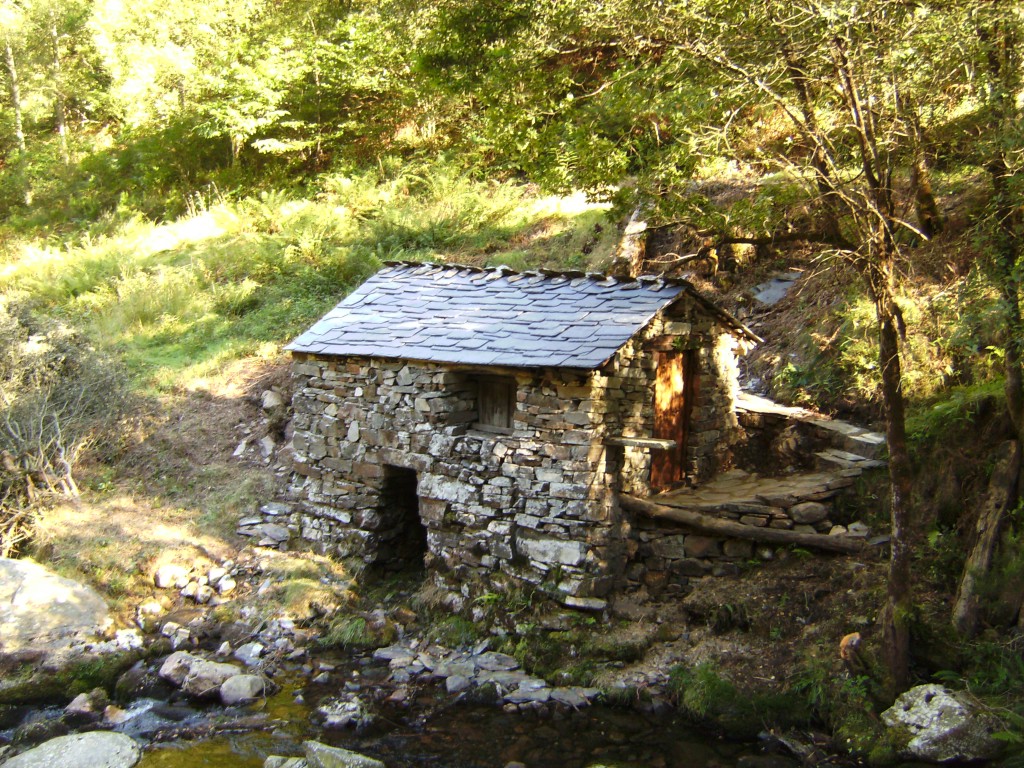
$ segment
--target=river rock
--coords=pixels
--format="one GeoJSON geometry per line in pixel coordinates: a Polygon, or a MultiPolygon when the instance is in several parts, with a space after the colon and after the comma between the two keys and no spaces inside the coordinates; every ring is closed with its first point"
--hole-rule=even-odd
{"type": "Polygon", "coordinates": [[[307,768],[308,764],[305,758],[277,756],[272,755],[266,758],[262,768],[307,768]]]}
{"type": "Polygon", "coordinates": [[[490,671],[511,671],[519,668],[519,663],[514,657],[504,654],[496,652],[486,652],[476,657],[475,662],[480,669],[490,671]]]}
{"type": "Polygon", "coordinates": [[[31,750],[11,758],[4,764],[5,768],[131,768],[137,764],[141,757],[140,749],[130,737],[119,733],[97,731],[64,736],[53,739],[31,750]]]}
{"type": "Polygon", "coordinates": [[[185,567],[179,564],[169,563],[160,566],[156,571],[154,575],[154,583],[157,588],[163,589],[184,587],[189,581],[189,572],[185,567]]]}
{"type": "Polygon", "coordinates": [[[264,693],[265,684],[262,678],[256,675],[241,674],[233,676],[224,681],[220,688],[220,695],[222,703],[229,706],[250,702],[260,697],[264,693]]]}
{"type": "Polygon", "coordinates": [[[247,666],[255,666],[259,664],[265,648],[261,643],[255,642],[249,642],[240,646],[233,651],[233,656],[247,666]]]}
{"type": "Polygon", "coordinates": [[[97,688],[88,693],[82,693],[75,697],[65,708],[65,714],[72,723],[98,720],[105,708],[110,703],[105,691],[101,688],[97,688]]]}
{"type": "Polygon", "coordinates": [[[284,404],[284,400],[280,394],[273,390],[265,390],[261,396],[261,406],[265,411],[269,411],[284,404]]]}
{"type": "Polygon", "coordinates": [[[153,672],[144,662],[139,661],[119,677],[115,685],[114,692],[115,697],[118,702],[125,704],[139,698],[153,698],[160,699],[169,696],[173,690],[166,681],[153,672]]]}
{"type": "Polygon", "coordinates": [[[338,728],[353,727],[357,730],[361,730],[371,724],[374,718],[358,695],[346,694],[340,697],[322,702],[317,710],[318,716],[323,719],[323,727],[328,728],[338,728]]]}
{"type": "Polygon", "coordinates": [[[200,585],[197,589],[194,598],[197,603],[204,604],[209,603],[215,594],[213,588],[208,585],[200,585]]]}
{"type": "Polygon", "coordinates": [[[210,698],[218,695],[220,687],[227,679],[239,674],[241,670],[233,664],[208,661],[183,651],[177,651],[166,659],[159,672],[160,677],[179,687],[185,692],[200,698],[210,698]]]}
{"type": "Polygon", "coordinates": [[[463,692],[471,686],[471,680],[466,676],[455,674],[446,678],[445,683],[447,692],[451,694],[463,692]]]}
{"type": "Polygon", "coordinates": [[[888,727],[905,729],[912,735],[901,754],[930,762],[966,762],[989,759],[998,755],[1003,744],[992,735],[1006,728],[996,716],[982,710],[979,705],[965,695],[936,684],[928,684],[913,688],[901,695],[891,708],[882,713],[882,720],[888,727]]]}
{"type": "Polygon", "coordinates": [[[60,652],[77,643],[93,640],[111,624],[108,609],[102,598],[93,590],[74,581],[56,575],[34,561],[0,558],[0,655],[13,654],[28,650],[47,656],[60,652]]]}
{"type": "Polygon", "coordinates": [[[789,516],[795,522],[801,524],[810,524],[817,523],[827,518],[830,509],[825,505],[819,502],[808,501],[796,504],[789,509],[789,516]]]}
{"type": "Polygon", "coordinates": [[[307,763],[312,768],[387,768],[383,762],[345,749],[329,746],[313,741],[306,741],[304,745],[307,763]]]}

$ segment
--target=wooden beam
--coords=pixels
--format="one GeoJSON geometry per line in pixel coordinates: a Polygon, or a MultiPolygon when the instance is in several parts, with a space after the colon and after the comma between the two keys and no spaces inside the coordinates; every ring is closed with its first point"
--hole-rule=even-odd
{"type": "Polygon", "coordinates": [[[669,450],[675,448],[677,444],[676,441],[667,439],[613,436],[605,439],[605,445],[621,447],[632,447],[663,450],[669,450]]]}
{"type": "Polygon", "coordinates": [[[624,509],[658,519],[663,519],[681,523],[701,532],[725,537],[751,540],[768,543],[794,545],[850,554],[859,553],[865,548],[866,542],[862,539],[839,535],[835,536],[813,533],[802,533],[784,529],[765,528],[745,525],[734,521],[714,517],[690,510],[669,507],[632,496],[619,494],[620,504],[624,509]]]}

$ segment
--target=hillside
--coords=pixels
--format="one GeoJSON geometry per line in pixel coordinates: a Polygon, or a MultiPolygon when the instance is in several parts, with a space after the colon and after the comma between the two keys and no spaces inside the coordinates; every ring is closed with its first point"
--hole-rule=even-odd
{"type": "MultiPolygon", "coordinates": [[[[287,402],[291,383],[281,347],[390,259],[685,276],[765,339],[743,361],[742,382],[751,390],[887,432],[889,469],[856,489],[855,510],[894,538],[886,556],[849,568],[794,553],[695,594],[686,606],[633,606],[603,642],[584,637],[592,626],[563,626],[523,594],[497,598],[487,621],[437,615],[426,596],[417,610],[441,633],[464,640],[494,629],[521,662],[549,673],[567,667],[585,683],[673,673],[675,697],[693,716],[751,714],[743,699],[844,732],[844,714],[856,710],[855,726],[871,733],[878,709],[913,682],[938,680],[975,693],[1007,712],[1009,744],[1022,742],[1024,575],[1020,526],[1024,432],[1024,134],[1024,12],[1013,3],[857,2],[669,3],[655,13],[644,4],[433,2],[153,2],[2,0],[5,93],[0,124],[0,554],[36,557],[103,590],[126,625],[152,590],[152,571],[165,561],[192,561],[204,567],[243,556],[235,523],[272,498],[287,475],[288,407],[264,407],[267,391],[287,402]],[[839,664],[835,635],[864,630],[869,664],[858,676],[839,664]],[[758,287],[781,276],[790,288],[776,303],[757,299],[758,287]]],[[[391,619],[362,635],[389,590],[360,582],[341,564],[308,553],[276,564],[279,589],[254,611],[297,611],[336,640],[385,641],[391,619]]],[[[389,612],[411,610],[404,585],[389,612]]]]}

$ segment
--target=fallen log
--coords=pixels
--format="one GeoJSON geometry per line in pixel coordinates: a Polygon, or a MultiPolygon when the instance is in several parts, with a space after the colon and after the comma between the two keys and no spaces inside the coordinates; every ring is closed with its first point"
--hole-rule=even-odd
{"type": "Polygon", "coordinates": [[[620,504],[624,509],[658,519],[665,519],[681,523],[701,532],[725,537],[751,540],[768,543],[794,545],[850,554],[861,552],[867,543],[862,539],[839,535],[834,536],[814,533],[803,533],[782,529],[756,527],[714,517],[690,510],[670,507],[627,495],[620,495],[620,504]]]}

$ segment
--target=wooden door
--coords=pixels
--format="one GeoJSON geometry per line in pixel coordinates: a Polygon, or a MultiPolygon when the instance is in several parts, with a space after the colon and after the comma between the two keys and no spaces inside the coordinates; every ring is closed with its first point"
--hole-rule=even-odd
{"type": "Polygon", "coordinates": [[[664,489],[680,483],[685,479],[685,450],[691,410],[697,394],[697,354],[695,350],[656,352],[657,367],[656,372],[654,414],[654,438],[674,440],[676,446],[672,449],[652,451],[651,487],[655,489],[664,489]]]}

